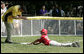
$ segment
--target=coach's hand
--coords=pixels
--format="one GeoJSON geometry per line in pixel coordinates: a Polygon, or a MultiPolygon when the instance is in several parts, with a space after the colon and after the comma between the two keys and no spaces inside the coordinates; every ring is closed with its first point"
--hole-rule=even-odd
{"type": "Polygon", "coordinates": [[[21,19],[28,20],[27,17],[21,16],[12,17],[15,19],[21,19]]]}

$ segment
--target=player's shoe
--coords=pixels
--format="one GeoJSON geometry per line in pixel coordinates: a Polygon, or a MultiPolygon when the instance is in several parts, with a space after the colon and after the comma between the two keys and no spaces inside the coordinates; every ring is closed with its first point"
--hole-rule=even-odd
{"type": "Polygon", "coordinates": [[[80,46],[79,42],[75,42],[78,48],[79,46],[80,48],[80,46]]]}
{"type": "Polygon", "coordinates": [[[72,47],[78,47],[76,43],[74,41],[72,44],[72,47]]]}

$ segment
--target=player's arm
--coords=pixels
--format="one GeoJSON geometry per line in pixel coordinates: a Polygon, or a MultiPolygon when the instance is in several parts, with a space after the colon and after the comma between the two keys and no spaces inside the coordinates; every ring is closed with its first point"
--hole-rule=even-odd
{"type": "Polygon", "coordinates": [[[38,39],[36,40],[30,44],[37,45],[41,43],[41,42],[38,41],[41,39],[38,39]]]}

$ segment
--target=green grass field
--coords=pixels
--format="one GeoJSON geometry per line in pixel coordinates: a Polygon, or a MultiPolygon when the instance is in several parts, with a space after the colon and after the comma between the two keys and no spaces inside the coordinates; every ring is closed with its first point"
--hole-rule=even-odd
{"type": "MultiPolygon", "coordinates": [[[[80,42],[81,47],[80,48],[76,47],[62,47],[50,46],[46,46],[42,44],[36,45],[24,45],[18,44],[14,44],[2,43],[6,40],[5,39],[3,36],[1,39],[1,53],[83,53],[83,41],[80,42]]],[[[50,36],[48,37],[52,40],[55,40],[59,42],[65,42],[63,43],[70,41],[71,42],[79,40],[83,40],[83,36],[50,36]]],[[[31,42],[40,37],[41,36],[29,36],[25,37],[12,37],[12,41],[21,43],[24,42],[31,42]]]]}

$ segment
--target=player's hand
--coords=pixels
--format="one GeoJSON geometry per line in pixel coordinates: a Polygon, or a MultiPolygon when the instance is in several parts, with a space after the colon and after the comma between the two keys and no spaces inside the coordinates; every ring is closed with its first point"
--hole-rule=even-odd
{"type": "Polygon", "coordinates": [[[33,45],[33,43],[27,43],[27,45],[33,45]]]}

